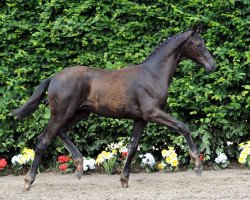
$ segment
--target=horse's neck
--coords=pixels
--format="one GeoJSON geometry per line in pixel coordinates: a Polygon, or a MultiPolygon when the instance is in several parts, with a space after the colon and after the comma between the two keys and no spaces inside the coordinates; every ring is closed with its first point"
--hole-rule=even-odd
{"type": "MultiPolygon", "coordinates": [[[[181,48],[184,41],[184,37],[181,41],[179,38],[175,38],[180,40],[176,41],[173,41],[175,40],[170,41],[169,44],[162,47],[158,51],[154,56],[154,58],[150,59],[145,63],[144,62],[144,67],[148,69],[149,72],[150,70],[151,75],[154,76],[155,84],[159,86],[162,90],[163,94],[164,93],[168,93],[168,88],[171,80],[173,76],[180,61],[181,55],[181,48]]],[[[165,96],[164,94],[162,95],[165,96]]]]}
{"type": "Polygon", "coordinates": [[[160,62],[148,62],[144,64],[144,67],[147,68],[154,77],[157,77],[157,80],[163,84],[165,84],[168,86],[171,79],[175,72],[180,60],[180,54],[179,50],[175,52],[174,52],[168,56],[168,58],[164,60],[164,59],[160,62]]]}
{"type": "Polygon", "coordinates": [[[152,68],[155,70],[151,70],[151,74],[155,77],[156,77],[155,81],[163,88],[164,92],[167,92],[167,87],[168,89],[171,80],[175,72],[179,62],[179,54],[172,54],[165,62],[152,65],[152,68]]]}
{"type": "Polygon", "coordinates": [[[183,44],[187,39],[185,32],[172,37],[165,42],[160,45],[156,49],[142,64],[149,69],[153,73],[160,75],[159,76],[163,75],[167,76],[165,75],[173,76],[173,72],[174,73],[179,62],[180,56],[180,51],[183,44]]]}

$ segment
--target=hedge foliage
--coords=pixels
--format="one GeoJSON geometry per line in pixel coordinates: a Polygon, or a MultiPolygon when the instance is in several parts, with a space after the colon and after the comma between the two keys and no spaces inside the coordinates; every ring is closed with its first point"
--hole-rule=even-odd
{"type": "MultiPolygon", "coordinates": [[[[93,66],[108,69],[117,69],[132,64],[137,64],[145,59],[160,41],[189,27],[198,22],[206,24],[207,28],[202,35],[217,64],[217,71],[212,74],[206,74],[203,68],[190,61],[183,61],[176,72],[170,87],[169,99],[166,105],[166,111],[175,117],[189,125],[195,141],[207,159],[213,158],[217,150],[222,148],[230,156],[236,156],[237,143],[250,138],[250,70],[249,29],[250,25],[249,0],[217,0],[213,1],[203,0],[182,1],[170,0],[87,0],[83,1],[47,0],[28,1],[22,0],[8,0],[0,2],[0,93],[1,97],[0,106],[0,155],[10,157],[24,147],[34,148],[35,140],[46,124],[49,117],[49,108],[45,99],[31,118],[23,120],[15,120],[10,111],[25,103],[39,83],[46,78],[51,76],[65,67],[77,65],[93,66]],[[234,142],[230,147],[226,145],[227,141],[234,142]]],[[[85,155],[94,155],[106,145],[112,142],[119,136],[130,136],[133,121],[110,119],[92,115],[89,119],[78,124],[69,133],[71,139],[85,155]]],[[[175,145],[182,155],[187,155],[187,145],[182,136],[163,127],[149,123],[140,145],[144,151],[169,145],[175,145]]],[[[56,139],[50,146],[46,156],[53,156],[65,151],[60,140],[56,139]]]]}

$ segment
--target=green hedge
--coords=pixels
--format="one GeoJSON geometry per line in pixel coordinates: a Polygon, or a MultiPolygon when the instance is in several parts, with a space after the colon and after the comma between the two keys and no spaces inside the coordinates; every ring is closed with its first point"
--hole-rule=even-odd
{"type": "MultiPolygon", "coordinates": [[[[170,96],[166,105],[166,111],[189,125],[193,136],[201,151],[205,153],[207,159],[213,158],[217,149],[222,148],[231,156],[235,156],[238,142],[246,140],[250,137],[250,127],[249,123],[250,109],[250,85],[249,14],[249,0],[219,0],[214,1],[202,0],[185,1],[147,0],[143,1],[135,0],[96,0],[74,1],[57,0],[43,1],[8,0],[0,2],[0,100],[0,156],[9,158],[26,146],[34,148],[35,139],[45,126],[49,117],[49,108],[45,99],[31,119],[15,120],[10,112],[26,102],[38,84],[43,80],[66,67],[76,65],[85,65],[108,69],[116,69],[132,64],[137,64],[145,59],[160,41],[168,37],[186,29],[195,23],[202,22],[207,25],[207,30],[203,32],[203,37],[217,64],[217,71],[212,74],[206,74],[203,68],[190,61],[182,62],[177,71],[170,87],[170,96]],[[231,146],[226,145],[227,140],[233,142],[231,146]]],[[[109,119],[92,115],[87,121],[83,121],[72,129],[69,133],[70,137],[84,154],[94,155],[118,136],[129,136],[132,126],[132,120],[123,120],[109,119]]],[[[183,156],[187,154],[187,146],[182,136],[163,127],[149,124],[141,142],[141,146],[144,151],[148,151],[154,147],[159,148],[174,144],[183,156]]],[[[46,156],[54,156],[61,152],[67,152],[57,138],[48,149],[46,156]]]]}

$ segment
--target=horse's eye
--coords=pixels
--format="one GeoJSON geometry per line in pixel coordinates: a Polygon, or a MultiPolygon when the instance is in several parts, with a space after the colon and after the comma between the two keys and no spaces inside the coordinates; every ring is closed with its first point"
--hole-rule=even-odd
{"type": "Polygon", "coordinates": [[[199,43],[195,45],[197,46],[195,47],[200,47],[201,45],[201,43],[199,43]]]}

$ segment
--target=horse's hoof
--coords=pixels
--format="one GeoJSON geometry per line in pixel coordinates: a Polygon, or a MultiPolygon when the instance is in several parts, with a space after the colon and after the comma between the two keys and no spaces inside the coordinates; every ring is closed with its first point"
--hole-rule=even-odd
{"type": "Polygon", "coordinates": [[[202,171],[201,167],[195,167],[195,169],[194,169],[196,174],[199,176],[202,176],[202,171]]]}
{"type": "Polygon", "coordinates": [[[31,187],[31,182],[33,182],[27,179],[25,179],[24,187],[23,188],[23,192],[25,192],[29,191],[31,187]]]}
{"type": "Polygon", "coordinates": [[[123,188],[128,188],[128,179],[130,178],[123,176],[122,175],[120,180],[123,188]]]}
{"type": "Polygon", "coordinates": [[[83,172],[81,171],[75,171],[75,176],[79,179],[77,180],[81,180],[82,175],[83,177],[83,172]]]}
{"type": "Polygon", "coordinates": [[[29,186],[25,184],[24,189],[23,187],[23,192],[26,192],[30,190],[31,186],[29,186]]]}

